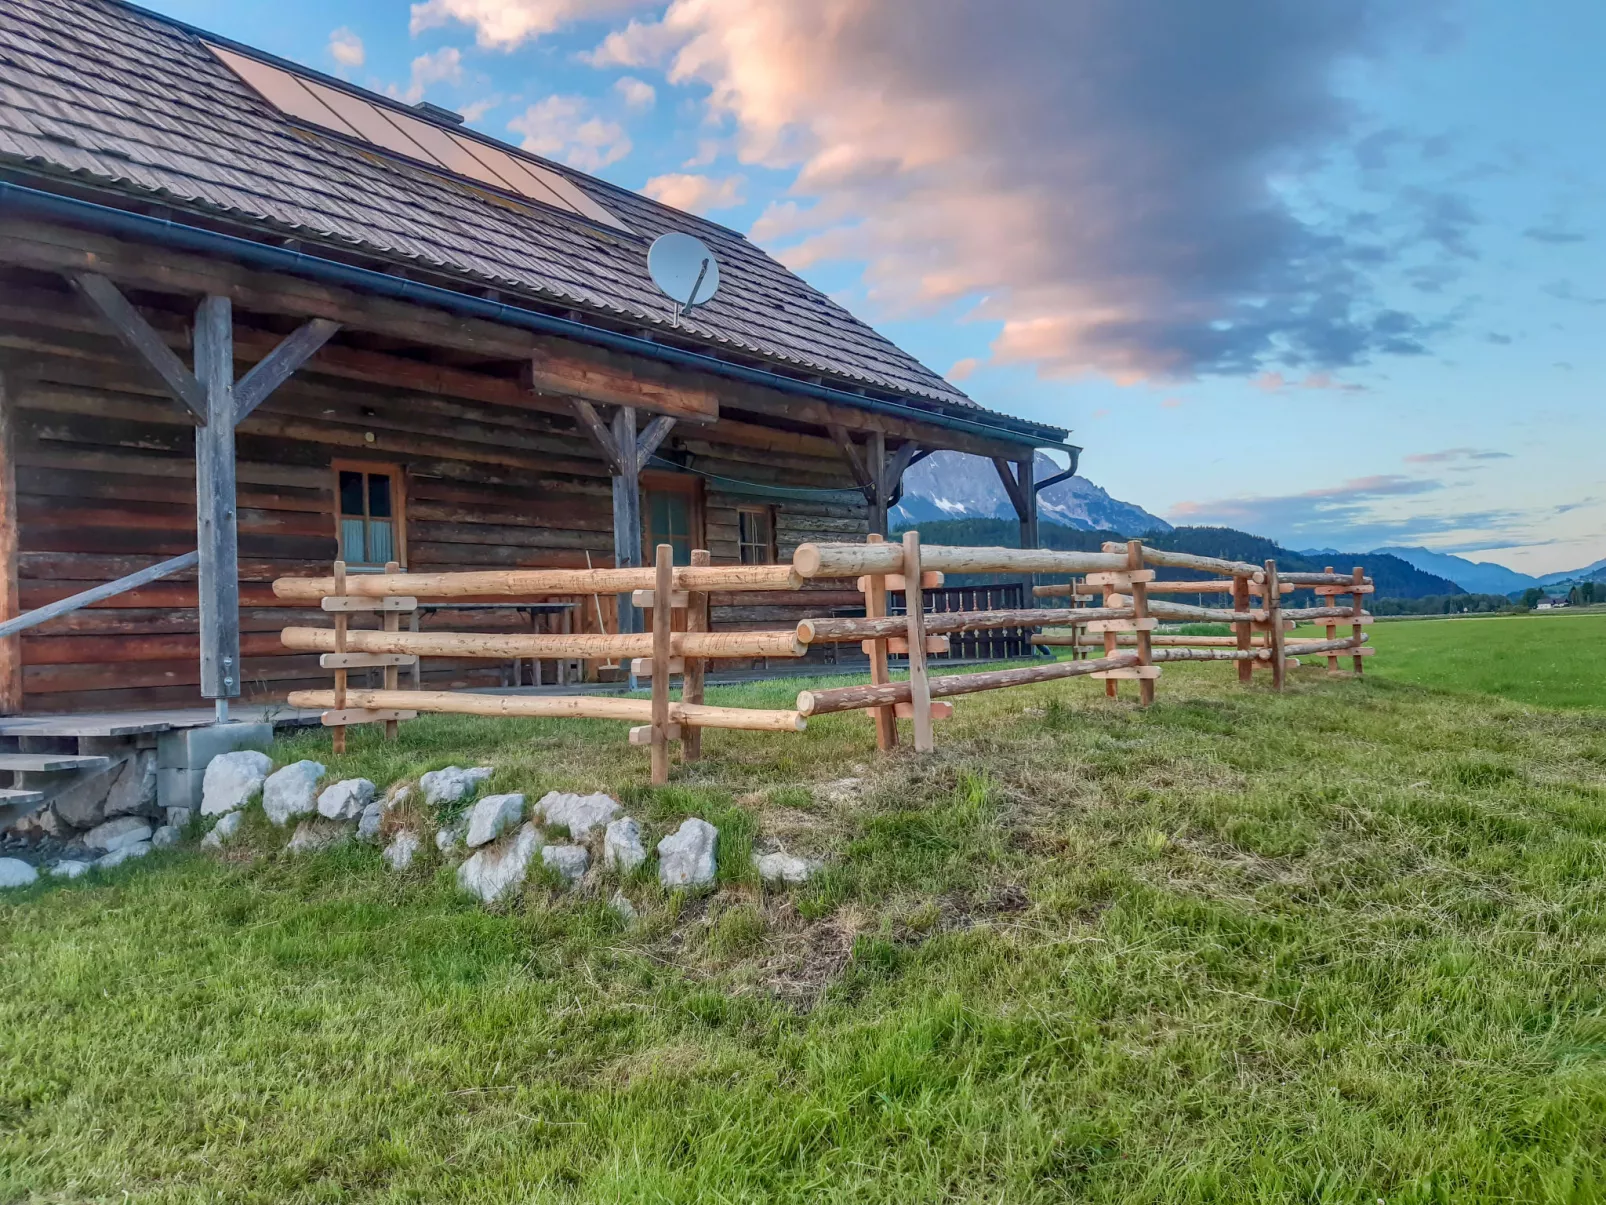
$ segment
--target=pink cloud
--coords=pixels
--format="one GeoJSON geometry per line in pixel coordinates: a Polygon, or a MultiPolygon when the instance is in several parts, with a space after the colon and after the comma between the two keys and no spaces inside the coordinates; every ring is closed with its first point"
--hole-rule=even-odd
{"type": "Polygon", "coordinates": [[[654,177],[648,180],[644,189],[647,195],[668,205],[690,212],[701,214],[714,210],[730,208],[744,203],[744,177],[738,175],[717,179],[695,174],[673,173],[654,177]]]}

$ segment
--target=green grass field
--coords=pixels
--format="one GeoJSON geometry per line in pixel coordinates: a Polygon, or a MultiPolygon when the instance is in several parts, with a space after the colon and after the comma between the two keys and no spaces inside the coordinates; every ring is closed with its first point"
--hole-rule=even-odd
{"type": "MultiPolygon", "coordinates": [[[[1606,610],[1570,613],[1407,620],[1372,624],[1368,631],[1379,652],[1368,660],[1367,671],[1394,681],[1414,683],[1441,689],[1488,694],[1545,707],[1590,708],[1606,707],[1606,610]]],[[[1318,635],[1318,629],[1303,629],[1301,635],[1318,635]]]]}
{"type": "MultiPolygon", "coordinates": [[[[613,724],[420,719],[392,746],[365,730],[340,760],[317,733],[278,750],[386,781],[452,762],[495,761],[498,788],[615,790],[656,835],[693,813],[723,829],[718,889],[701,896],[664,895],[651,880],[625,883],[642,919],[628,929],[606,908],[612,882],[565,894],[540,883],[494,912],[456,896],[449,869],[426,859],[398,877],[365,847],[291,859],[258,815],[250,844],[218,859],[185,847],[100,876],[0,895],[0,1202],[1345,1202],[1590,1202],[1606,1198],[1606,717],[1573,682],[1575,645],[1599,621],[1518,620],[1513,639],[1555,649],[1540,698],[1511,702],[1454,649],[1461,633],[1508,632],[1485,621],[1379,625],[1364,681],[1298,669],[1286,694],[1238,686],[1228,665],[1170,666],[1150,712],[1075,681],[963,699],[933,758],[877,757],[862,716],[825,716],[800,736],[710,733],[706,760],[660,791],[645,787],[646,759],[613,724]],[[767,892],[751,879],[751,843],[775,838],[832,866],[807,888],[767,892]],[[1414,660],[1442,680],[1432,689],[1400,679],[1414,660]]],[[[720,701],[779,705],[795,687],[768,684],[711,693],[720,701]]]]}

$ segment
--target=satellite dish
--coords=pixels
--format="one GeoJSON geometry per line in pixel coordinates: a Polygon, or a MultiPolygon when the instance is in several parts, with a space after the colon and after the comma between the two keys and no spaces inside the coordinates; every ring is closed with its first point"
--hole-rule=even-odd
{"type": "Polygon", "coordinates": [[[648,270],[655,285],[676,304],[674,314],[676,325],[681,315],[712,299],[719,287],[719,268],[715,255],[700,239],[682,232],[672,232],[660,236],[651,245],[648,255],[648,270]]]}

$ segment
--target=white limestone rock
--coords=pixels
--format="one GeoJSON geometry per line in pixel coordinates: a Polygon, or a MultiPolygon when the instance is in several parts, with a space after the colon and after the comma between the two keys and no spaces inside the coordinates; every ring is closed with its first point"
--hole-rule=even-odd
{"type": "Polygon", "coordinates": [[[466,829],[466,818],[460,818],[455,823],[440,828],[436,833],[434,839],[437,850],[444,855],[448,855],[455,851],[462,843],[466,829]]]}
{"type": "Polygon", "coordinates": [[[0,889],[28,886],[37,881],[39,874],[33,865],[16,858],[0,858],[0,889]]]}
{"type": "Polygon", "coordinates": [[[356,833],[357,840],[367,844],[378,844],[380,836],[380,830],[385,812],[385,801],[375,800],[366,806],[359,818],[356,833]]]}
{"type": "Polygon", "coordinates": [[[244,813],[236,811],[224,815],[208,833],[202,838],[201,845],[206,848],[219,849],[233,840],[243,824],[244,813]]]}
{"type": "Polygon", "coordinates": [[[777,852],[753,856],[753,863],[763,881],[769,883],[802,884],[823,867],[819,861],[777,852]]]}
{"type": "Polygon", "coordinates": [[[716,869],[717,828],[696,817],[685,820],[677,832],[662,839],[657,846],[660,859],[659,877],[662,885],[668,888],[704,886],[714,881],[716,869]]]}
{"type": "Polygon", "coordinates": [[[180,806],[166,807],[166,821],[167,825],[181,830],[187,827],[191,820],[193,814],[191,808],[180,806]]]}
{"type": "Polygon", "coordinates": [[[641,825],[631,817],[625,816],[611,822],[605,831],[603,849],[604,868],[622,873],[628,873],[644,862],[648,856],[643,844],[641,825]]]}
{"type": "Polygon", "coordinates": [[[512,892],[525,881],[528,867],[543,843],[541,830],[534,823],[526,823],[514,833],[506,835],[496,842],[479,848],[457,869],[457,881],[461,889],[487,903],[495,902],[512,892]]]}
{"type": "Polygon", "coordinates": [[[154,830],[151,837],[151,842],[154,848],[160,849],[177,845],[180,839],[181,832],[178,828],[168,825],[163,825],[154,830]]]}
{"type": "Polygon", "coordinates": [[[419,785],[424,794],[426,804],[433,806],[455,803],[467,798],[477,791],[480,785],[494,774],[494,767],[484,766],[465,769],[461,767],[452,766],[421,775],[419,785]]]}
{"type": "Polygon", "coordinates": [[[211,760],[204,773],[201,812],[203,816],[220,815],[244,807],[258,795],[271,768],[271,761],[266,754],[256,750],[239,750],[218,755],[211,760]]]}
{"type": "Polygon", "coordinates": [[[104,822],[86,833],[82,839],[86,848],[103,852],[112,852],[127,846],[150,840],[153,833],[151,825],[140,817],[124,816],[104,822]]]}
{"type": "Polygon", "coordinates": [[[154,816],[161,814],[157,802],[157,757],[154,749],[136,751],[116,769],[107,793],[104,811],[106,817],[135,814],[154,816]]]}
{"type": "Polygon", "coordinates": [[[405,805],[410,799],[415,789],[414,784],[404,781],[398,781],[388,788],[384,797],[384,809],[388,811],[394,808],[405,805]]]}
{"type": "Polygon", "coordinates": [[[56,863],[49,868],[48,873],[53,877],[68,879],[75,879],[87,873],[92,867],[91,862],[72,859],[64,859],[56,863]]]}
{"type": "Polygon", "coordinates": [[[589,840],[594,830],[605,827],[623,811],[622,806],[608,795],[599,793],[583,796],[577,794],[552,791],[545,795],[536,806],[536,814],[549,825],[567,827],[574,842],[583,842],[589,840]]]}
{"type": "Polygon", "coordinates": [[[317,806],[318,814],[327,819],[338,821],[356,820],[374,799],[376,788],[374,783],[367,779],[358,778],[339,781],[326,788],[318,797],[317,806]]]}
{"type": "Polygon", "coordinates": [[[304,759],[286,766],[268,776],[263,784],[262,807],[269,821],[278,827],[283,827],[292,819],[310,815],[316,810],[318,794],[317,784],[326,772],[326,767],[318,762],[304,759]]]}
{"type": "Polygon", "coordinates": [[[286,847],[287,851],[293,853],[310,853],[332,848],[351,840],[354,827],[352,823],[320,817],[302,821],[297,827],[286,847]]]}
{"type": "Polygon", "coordinates": [[[589,866],[589,853],[583,846],[568,844],[564,845],[546,845],[541,850],[543,865],[555,871],[567,881],[571,887],[577,884],[584,875],[589,866]]]}
{"type": "Polygon", "coordinates": [[[474,804],[467,816],[465,843],[469,848],[477,848],[489,843],[520,823],[524,815],[525,797],[521,792],[484,797],[474,804]]]}
{"type": "Polygon", "coordinates": [[[123,846],[109,852],[95,861],[95,867],[99,869],[111,869],[129,860],[145,856],[151,852],[153,847],[150,841],[143,841],[123,846]]]}
{"type": "Polygon", "coordinates": [[[409,868],[421,844],[421,840],[418,834],[410,830],[402,830],[397,833],[381,855],[394,871],[401,871],[409,868]]]}
{"type": "Polygon", "coordinates": [[[638,920],[638,914],[636,909],[629,899],[623,894],[622,890],[617,890],[609,902],[609,908],[628,926],[632,925],[638,920]]]}

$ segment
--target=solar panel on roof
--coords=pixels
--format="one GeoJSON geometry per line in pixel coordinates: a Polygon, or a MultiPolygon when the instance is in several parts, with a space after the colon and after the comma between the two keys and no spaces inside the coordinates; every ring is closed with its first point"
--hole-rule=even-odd
{"type": "Polygon", "coordinates": [[[502,189],[548,206],[627,232],[630,228],[568,180],[540,164],[487,143],[374,103],[366,98],[208,43],[213,54],[270,104],[287,116],[399,154],[408,159],[502,189]]]}

